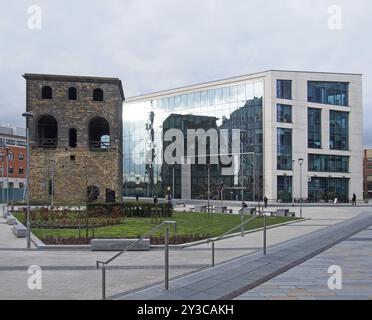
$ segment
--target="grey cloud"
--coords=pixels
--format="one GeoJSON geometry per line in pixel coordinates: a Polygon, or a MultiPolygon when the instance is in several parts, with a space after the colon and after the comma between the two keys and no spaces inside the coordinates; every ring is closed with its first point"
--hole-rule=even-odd
{"type": "Polygon", "coordinates": [[[372,4],[367,0],[352,1],[344,0],[331,1],[325,0],[266,0],[107,0],[53,1],[41,0],[37,2],[43,10],[43,30],[33,31],[27,29],[27,7],[36,2],[23,0],[17,1],[4,0],[0,13],[0,121],[19,125],[23,123],[20,115],[25,107],[25,85],[21,75],[25,72],[32,72],[116,76],[123,80],[127,96],[269,69],[292,69],[364,73],[365,144],[372,147],[372,127],[369,120],[372,115],[372,96],[370,88],[372,83],[372,66],[370,59],[372,52],[370,25],[372,4]],[[329,5],[340,5],[343,9],[343,29],[339,31],[330,31],[327,26],[329,5]]]}

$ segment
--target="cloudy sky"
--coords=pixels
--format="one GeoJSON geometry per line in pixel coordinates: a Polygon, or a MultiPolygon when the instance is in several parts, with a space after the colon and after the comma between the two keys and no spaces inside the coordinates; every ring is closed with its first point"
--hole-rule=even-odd
{"type": "Polygon", "coordinates": [[[0,0],[0,124],[24,125],[20,116],[25,108],[25,83],[21,75],[26,72],[68,74],[117,77],[122,78],[127,97],[153,91],[271,69],[305,70],[364,73],[365,146],[372,147],[372,29],[372,2],[368,0],[158,0],[16,0],[0,0]],[[329,28],[329,8],[332,4],[342,8],[342,28],[335,30],[329,28]],[[30,15],[27,11],[31,5],[38,5],[42,11],[42,29],[29,29],[30,15]]]}

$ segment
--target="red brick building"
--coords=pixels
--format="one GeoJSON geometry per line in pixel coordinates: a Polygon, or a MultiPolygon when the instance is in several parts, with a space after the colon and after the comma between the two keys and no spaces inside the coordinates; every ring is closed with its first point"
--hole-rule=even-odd
{"type": "Polygon", "coordinates": [[[26,142],[24,134],[26,130],[17,128],[0,127],[0,154],[5,155],[0,158],[0,184],[6,188],[7,188],[7,179],[9,182],[9,189],[22,189],[25,187],[26,179],[26,142]],[[7,173],[6,170],[6,161],[8,165],[7,173]],[[5,157],[7,154],[7,162],[5,157]],[[8,175],[8,179],[4,178],[8,175]]]}
{"type": "Polygon", "coordinates": [[[372,149],[366,149],[368,150],[364,150],[364,163],[363,174],[364,180],[364,197],[367,198],[372,198],[372,149]]]}

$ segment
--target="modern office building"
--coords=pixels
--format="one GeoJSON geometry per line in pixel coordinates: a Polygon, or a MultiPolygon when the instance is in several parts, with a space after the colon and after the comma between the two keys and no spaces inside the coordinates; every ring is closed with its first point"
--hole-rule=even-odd
{"type": "Polygon", "coordinates": [[[364,190],[364,198],[367,199],[372,199],[372,149],[367,149],[365,150],[364,151],[364,168],[363,172],[364,190]]]}
{"type": "Polygon", "coordinates": [[[24,128],[8,127],[0,126],[0,154],[2,155],[0,158],[0,187],[8,188],[8,184],[10,189],[24,189],[26,182],[26,162],[27,164],[26,155],[26,132],[24,128]]]}
{"type": "MultiPolygon", "coordinates": [[[[199,127],[205,129],[206,122],[210,119],[209,127],[219,130],[241,130],[239,168],[229,174],[222,174],[224,165],[216,164],[220,173],[219,182],[209,190],[213,199],[220,197],[212,195],[221,188],[224,199],[245,200],[262,199],[265,195],[269,200],[289,202],[302,198],[311,202],[332,201],[336,197],[341,201],[348,201],[354,192],[361,200],[363,196],[362,75],[358,74],[288,71],[271,71],[264,72],[153,93],[127,99],[123,107],[124,130],[124,196],[151,196],[156,193],[160,196],[172,187],[173,171],[168,164],[164,163],[164,133],[171,127],[187,129],[199,127]],[[173,120],[180,123],[169,126],[169,122],[173,120]]],[[[184,192],[176,192],[176,197],[205,198],[205,174],[208,164],[194,173],[189,164],[185,163],[178,166],[180,184],[186,186],[184,192]]],[[[229,153],[234,154],[229,144],[229,153]]]]}

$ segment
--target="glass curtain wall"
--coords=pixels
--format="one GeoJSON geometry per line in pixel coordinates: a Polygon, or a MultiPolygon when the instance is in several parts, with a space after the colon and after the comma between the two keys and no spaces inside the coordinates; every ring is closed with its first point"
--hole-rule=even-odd
{"type": "Polygon", "coordinates": [[[309,192],[309,200],[312,202],[333,202],[336,197],[339,202],[349,202],[349,179],[343,178],[327,178],[313,177],[308,184],[309,192]]]}
{"type": "MultiPolygon", "coordinates": [[[[259,182],[262,176],[262,99],[264,91],[264,84],[262,79],[251,81],[246,81],[234,84],[190,92],[185,92],[184,94],[163,96],[153,100],[124,103],[123,113],[124,141],[124,195],[129,197],[158,195],[163,197],[168,190],[170,182],[173,178],[173,170],[165,170],[162,165],[163,153],[163,144],[164,122],[172,115],[184,116],[189,115],[196,117],[188,120],[188,126],[196,127],[190,123],[200,117],[211,117],[215,119],[211,127],[222,128],[229,126],[238,129],[243,127],[248,130],[246,150],[256,151],[257,189],[257,194],[262,195],[262,182],[259,182]],[[149,171],[146,167],[151,160],[153,170],[149,171]],[[154,159],[147,155],[155,153],[154,159]],[[228,125],[228,121],[233,122],[235,125],[228,125]],[[147,130],[151,124],[152,131],[147,130]],[[151,112],[153,119],[149,120],[151,112]]],[[[204,178],[201,184],[199,178],[194,179],[202,171],[207,172],[207,167],[199,167],[193,171],[192,198],[206,198],[204,178]]],[[[238,179],[226,177],[224,185],[224,198],[229,199],[238,199],[238,179]]],[[[218,188],[211,187],[211,198],[218,198],[218,188]]],[[[252,187],[251,180],[245,178],[247,190],[252,187]]],[[[243,169],[249,177],[249,168],[243,169]]],[[[250,162],[247,155],[246,163],[248,167],[250,162]]],[[[207,129],[204,125],[200,125],[203,129],[207,129]]],[[[252,193],[247,191],[246,197],[252,193]]],[[[178,175],[181,175],[180,168],[178,175]]],[[[221,168],[217,168],[219,173],[221,168]]],[[[217,180],[221,180],[220,176],[217,180]]]]}

